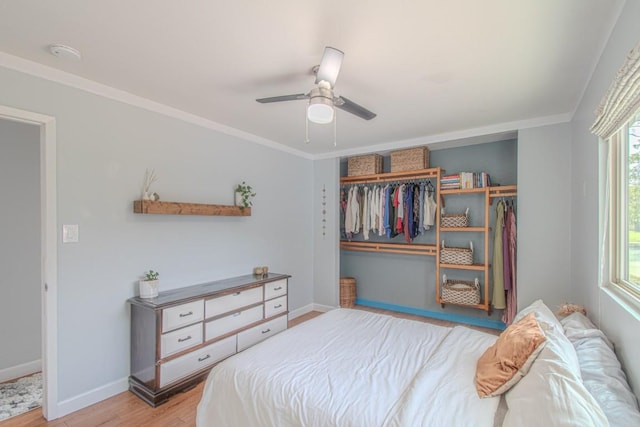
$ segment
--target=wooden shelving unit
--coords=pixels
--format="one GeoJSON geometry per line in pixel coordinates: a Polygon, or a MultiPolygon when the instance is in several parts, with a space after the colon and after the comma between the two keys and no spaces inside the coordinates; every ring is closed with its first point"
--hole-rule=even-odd
{"type": "Polygon", "coordinates": [[[485,311],[490,315],[492,311],[489,289],[489,276],[490,266],[489,241],[491,228],[489,224],[489,208],[494,198],[509,197],[517,197],[517,185],[462,189],[440,189],[440,177],[445,171],[440,168],[430,168],[421,170],[347,177],[340,178],[340,184],[356,184],[379,183],[399,181],[409,181],[413,179],[432,178],[436,180],[435,191],[435,199],[439,201],[436,210],[436,243],[441,241],[441,232],[481,233],[484,241],[484,259],[479,263],[470,265],[448,264],[440,263],[440,245],[408,244],[353,241],[340,241],[340,249],[368,252],[393,253],[432,256],[436,256],[436,299],[443,307],[447,304],[456,305],[478,309],[485,311]],[[441,299],[441,269],[475,271],[482,272],[484,277],[483,290],[481,297],[481,303],[476,305],[465,305],[446,302],[441,299]],[[485,210],[484,215],[484,224],[480,226],[460,227],[440,227],[440,209],[445,206],[445,196],[468,195],[476,194],[483,198],[485,210]]]}
{"type": "Polygon", "coordinates": [[[251,216],[251,208],[243,208],[238,206],[207,204],[190,203],[161,201],[136,200],[133,204],[133,212],[139,214],[153,214],[176,215],[192,215],[215,216],[251,216]]]}
{"type": "MultiPolygon", "coordinates": [[[[439,186],[439,181],[441,174],[445,171],[440,168],[428,168],[419,170],[389,173],[344,177],[340,177],[340,184],[352,185],[372,183],[379,183],[423,179],[435,179],[436,201],[438,197],[439,186]]],[[[370,252],[404,254],[430,256],[436,256],[438,249],[436,245],[370,242],[352,241],[340,241],[340,249],[347,250],[370,252]]],[[[435,217],[438,218],[438,210],[435,217]]]]}

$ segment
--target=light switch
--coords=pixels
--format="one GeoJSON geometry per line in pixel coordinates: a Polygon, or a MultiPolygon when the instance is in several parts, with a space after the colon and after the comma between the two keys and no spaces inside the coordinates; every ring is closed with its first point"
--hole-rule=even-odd
{"type": "Polygon", "coordinates": [[[75,243],[79,242],[79,229],[78,225],[63,225],[63,233],[62,239],[63,243],[75,243]]]}

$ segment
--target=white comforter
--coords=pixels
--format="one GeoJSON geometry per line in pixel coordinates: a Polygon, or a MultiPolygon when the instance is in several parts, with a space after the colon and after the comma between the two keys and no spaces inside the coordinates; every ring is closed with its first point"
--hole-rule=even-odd
{"type": "Polygon", "coordinates": [[[281,333],[220,363],[210,372],[197,412],[198,426],[433,426],[492,426],[498,402],[497,398],[478,399],[474,383],[476,361],[483,351],[495,341],[495,336],[462,327],[448,328],[355,310],[337,309],[281,333]]]}

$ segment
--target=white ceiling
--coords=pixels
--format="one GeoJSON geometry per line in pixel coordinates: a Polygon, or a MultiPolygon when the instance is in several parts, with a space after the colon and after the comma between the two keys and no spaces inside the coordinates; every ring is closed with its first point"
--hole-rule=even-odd
{"type": "Polygon", "coordinates": [[[411,145],[411,140],[436,141],[455,136],[514,130],[517,124],[551,121],[558,117],[570,117],[576,107],[624,0],[607,1],[599,0],[404,0],[393,1],[217,0],[114,0],[0,1],[0,51],[89,79],[256,136],[255,140],[272,141],[318,157],[333,152],[361,152],[372,146],[411,145]],[[327,44],[346,52],[334,91],[379,114],[368,122],[338,109],[337,126],[338,147],[334,148],[332,125],[310,125],[311,144],[305,144],[305,100],[260,105],[255,98],[308,92],[314,84],[311,68],[318,63],[327,44]],[[82,51],[82,62],[64,61],[47,53],[49,43],[64,43],[82,51]]]}

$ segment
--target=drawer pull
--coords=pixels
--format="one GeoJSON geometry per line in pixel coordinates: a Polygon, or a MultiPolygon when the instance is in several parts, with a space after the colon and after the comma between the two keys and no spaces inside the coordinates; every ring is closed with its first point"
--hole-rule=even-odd
{"type": "Polygon", "coordinates": [[[184,342],[193,338],[190,335],[184,338],[180,338],[179,337],[178,342],[184,342]]]}
{"type": "Polygon", "coordinates": [[[207,354],[205,357],[199,358],[198,359],[199,362],[201,362],[210,358],[211,357],[210,354],[207,354]]]}
{"type": "Polygon", "coordinates": [[[236,313],[235,313],[231,316],[236,317],[242,314],[242,312],[238,312],[236,313]]]}
{"type": "Polygon", "coordinates": [[[277,291],[283,289],[282,286],[281,286],[274,288],[274,291],[277,291]]]}
{"type": "Polygon", "coordinates": [[[242,293],[240,292],[235,292],[237,293],[233,293],[233,296],[238,296],[242,293]]]}
{"type": "Polygon", "coordinates": [[[270,327],[269,329],[265,330],[262,331],[262,334],[265,334],[270,332],[271,331],[270,327]]]}
{"type": "Polygon", "coordinates": [[[282,306],[282,304],[277,304],[279,305],[274,306],[274,309],[281,308],[282,306]]]}
{"type": "Polygon", "coordinates": [[[181,317],[186,317],[192,315],[193,315],[193,311],[189,311],[188,313],[181,313],[180,312],[179,317],[183,318],[181,317]]]}

